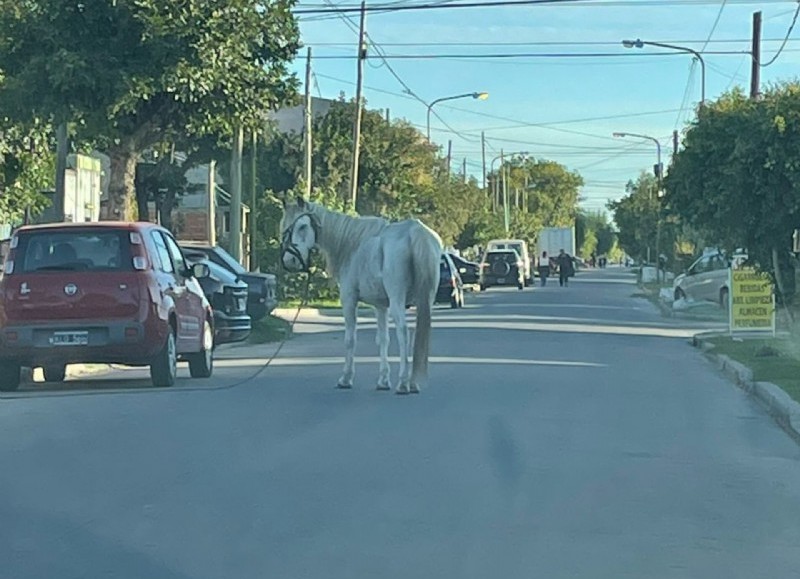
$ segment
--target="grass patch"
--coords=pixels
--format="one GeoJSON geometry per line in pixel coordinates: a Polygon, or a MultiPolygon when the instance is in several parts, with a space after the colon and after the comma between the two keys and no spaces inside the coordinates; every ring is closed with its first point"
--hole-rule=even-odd
{"type": "Polygon", "coordinates": [[[795,400],[800,402],[800,344],[786,339],[754,339],[739,341],[735,341],[727,337],[719,337],[709,340],[715,347],[713,352],[726,355],[752,369],[755,381],[762,381],[774,383],[784,390],[795,400]]]}
{"type": "Polygon", "coordinates": [[[251,333],[248,339],[248,343],[261,344],[280,341],[291,336],[291,326],[289,322],[281,318],[272,315],[268,315],[260,320],[253,323],[251,333]]]}

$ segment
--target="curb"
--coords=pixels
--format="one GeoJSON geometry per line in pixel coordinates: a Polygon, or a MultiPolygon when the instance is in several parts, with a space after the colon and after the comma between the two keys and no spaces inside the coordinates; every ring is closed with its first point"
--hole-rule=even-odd
{"type": "Polygon", "coordinates": [[[753,371],[748,367],[732,359],[726,355],[713,353],[714,346],[705,340],[714,336],[715,332],[707,332],[695,336],[692,341],[692,345],[702,351],[717,367],[727,378],[758,401],[789,436],[800,444],[800,403],[792,399],[785,391],[775,384],[767,382],[755,381],[753,371]]]}

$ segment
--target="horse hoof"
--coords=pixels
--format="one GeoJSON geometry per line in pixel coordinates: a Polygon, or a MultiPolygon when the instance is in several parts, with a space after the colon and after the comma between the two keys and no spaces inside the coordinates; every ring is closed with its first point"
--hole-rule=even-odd
{"type": "Polygon", "coordinates": [[[409,394],[409,390],[407,386],[403,385],[398,387],[396,390],[396,394],[399,395],[405,395],[409,394]]]}
{"type": "Polygon", "coordinates": [[[391,390],[391,386],[388,384],[384,384],[378,383],[376,389],[378,391],[387,391],[391,390]]]}
{"type": "Polygon", "coordinates": [[[411,384],[410,389],[410,393],[413,394],[418,394],[420,393],[420,389],[418,385],[414,384],[411,384]]]}
{"type": "Polygon", "coordinates": [[[345,389],[345,390],[353,388],[351,384],[347,384],[337,383],[337,384],[336,388],[339,389],[345,389]]]}

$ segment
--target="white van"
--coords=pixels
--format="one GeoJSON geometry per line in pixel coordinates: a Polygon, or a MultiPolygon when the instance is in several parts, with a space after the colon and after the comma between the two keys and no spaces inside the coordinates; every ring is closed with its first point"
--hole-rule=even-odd
{"type": "Polygon", "coordinates": [[[486,251],[511,249],[516,250],[521,257],[524,265],[524,271],[525,285],[528,286],[532,284],[532,265],[527,242],[520,239],[497,239],[487,242],[486,251]]]}

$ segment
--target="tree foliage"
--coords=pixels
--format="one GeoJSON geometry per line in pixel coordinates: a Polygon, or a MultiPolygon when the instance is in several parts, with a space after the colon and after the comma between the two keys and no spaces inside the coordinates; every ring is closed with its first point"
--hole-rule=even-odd
{"type": "Polygon", "coordinates": [[[287,71],[287,63],[295,56],[299,43],[297,24],[291,12],[293,0],[227,0],[193,0],[182,2],[155,0],[92,0],[81,2],[58,0],[33,0],[20,3],[0,0],[0,70],[5,77],[0,85],[0,106],[17,119],[79,120],[80,134],[106,148],[112,161],[108,214],[128,218],[135,217],[134,174],[139,155],[147,148],[180,135],[229,135],[234,125],[255,126],[263,122],[265,112],[293,98],[296,81],[287,71]]]}
{"type": "Polygon", "coordinates": [[[605,212],[601,211],[591,212],[582,211],[578,213],[576,220],[576,240],[580,255],[584,257],[590,257],[592,253],[598,255],[605,255],[612,259],[618,257],[614,251],[617,241],[617,235],[605,212]]]}
{"type": "Polygon", "coordinates": [[[28,127],[7,123],[0,123],[0,223],[13,223],[21,221],[27,207],[34,216],[48,204],[43,192],[52,189],[54,182],[54,157],[50,151],[51,144],[50,137],[50,126],[37,124],[28,127]]]}
{"type": "Polygon", "coordinates": [[[782,254],[789,250],[793,229],[800,227],[800,83],[788,83],[770,87],[759,100],[750,100],[738,90],[726,94],[700,110],[697,119],[689,128],[684,139],[684,148],[677,155],[665,181],[669,209],[683,221],[703,233],[706,238],[726,249],[744,247],[755,262],[764,265],[771,263],[774,250],[782,254]]]}
{"type": "Polygon", "coordinates": [[[628,254],[638,260],[645,260],[648,256],[648,249],[651,260],[655,259],[656,240],[659,209],[656,178],[652,175],[647,173],[642,173],[636,181],[630,181],[626,186],[626,195],[618,201],[613,201],[608,204],[609,209],[613,212],[618,231],[619,244],[628,254]]]}

